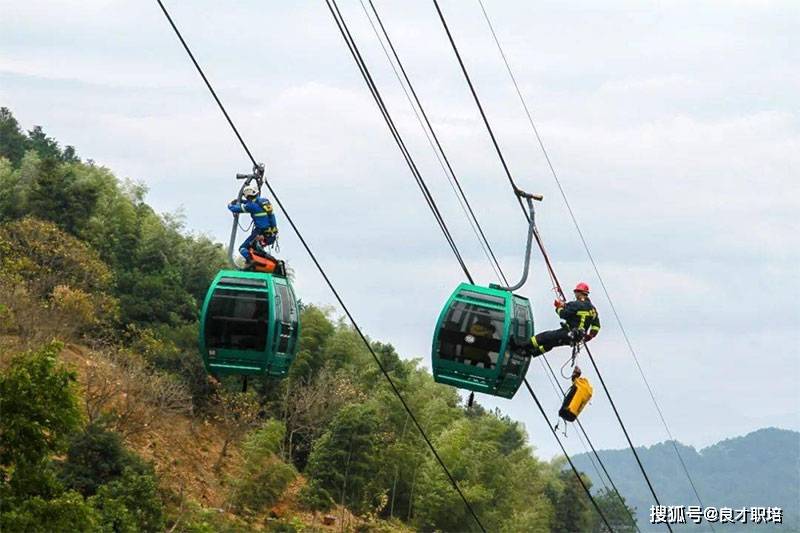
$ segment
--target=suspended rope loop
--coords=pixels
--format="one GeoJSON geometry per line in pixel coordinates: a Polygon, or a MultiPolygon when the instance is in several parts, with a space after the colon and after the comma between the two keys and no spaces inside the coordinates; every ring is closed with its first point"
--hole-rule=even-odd
{"type": "Polygon", "coordinates": [[[560,373],[563,379],[570,379],[570,376],[565,375],[564,370],[570,363],[571,362],[571,358],[569,358],[561,365],[560,369],[560,373]]]}
{"type": "MultiPolygon", "coordinates": [[[[366,336],[363,332],[305,239],[269,182],[264,182],[267,188],[289,224],[295,233],[317,269],[351,323],[391,388],[434,456],[436,460],[457,492],[481,531],[486,531],[449,470],[403,396],[389,373],[382,363],[366,336]]],[[[222,103],[214,91],[211,85],[173,21],[161,0],[156,0],[169,23],[215,100],[218,106],[228,122],[254,166],[258,164],[230,118],[222,103]]]]}

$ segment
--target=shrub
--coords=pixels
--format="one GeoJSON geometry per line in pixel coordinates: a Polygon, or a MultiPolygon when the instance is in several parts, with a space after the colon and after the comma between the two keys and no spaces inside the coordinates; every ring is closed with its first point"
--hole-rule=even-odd
{"type": "Polygon", "coordinates": [[[85,400],[89,421],[95,421],[102,417],[108,417],[111,429],[127,436],[139,433],[166,416],[178,414],[186,415],[191,413],[191,401],[190,396],[183,383],[175,376],[154,369],[135,354],[120,351],[105,353],[103,358],[96,358],[88,365],[84,374],[85,384],[85,400]]]}
{"type": "Polygon", "coordinates": [[[282,462],[277,454],[283,440],[285,430],[283,424],[277,421],[269,420],[262,427],[250,433],[245,440],[243,447],[245,461],[237,479],[233,483],[234,488],[232,502],[235,508],[252,512],[257,512],[276,503],[288,486],[296,477],[297,473],[293,466],[282,462]]]}
{"type": "Polygon", "coordinates": [[[14,357],[7,371],[0,376],[0,465],[13,465],[19,462],[34,464],[54,453],[62,452],[65,448],[69,434],[78,428],[81,418],[75,386],[76,375],[55,360],[63,345],[54,341],[37,351],[29,351],[14,357]]]}
{"type": "Polygon", "coordinates": [[[0,241],[4,241],[7,247],[3,260],[4,267],[13,264],[16,268],[16,272],[35,287],[38,294],[42,296],[49,296],[57,285],[65,284],[93,294],[103,292],[110,288],[113,280],[111,271],[106,264],[101,261],[97,253],[84,242],[66,233],[53,224],[31,218],[26,218],[0,225],[0,241]]]}
{"type": "Polygon", "coordinates": [[[196,412],[208,412],[211,405],[215,390],[210,381],[197,349],[198,324],[196,322],[175,327],[143,328],[133,325],[128,328],[128,335],[132,350],[142,355],[144,359],[158,369],[163,370],[180,377],[187,387],[192,399],[192,403],[196,412]]]}
{"type": "Polygon", "coordinates": [[[302,507],[310,511],[326,511],[332,508],[335,503],[330,493],[315,480],[311,480],[299,491],[299,501],[302,507]]]}
{"type": "Polygon", "coordinates": [[[94,495],[100,486],[120,478],[127,467],[139,474],[145,474],[148,470],[147,465],[134,454],[125,449],[119,434],[107,430],[99,423],[92,423],[84,431],[73,436],[70,443],[65,461],[61,465],[60,478],[67,487],[76,490],[86,497],[94,495]]]}
{"type": "Polygon", "coordinates": [[[97,530],[99,516],[96,510],[86,503],[81,495],[76,492],[69,491],[54,499],[46,500],[38,496],[27,499],[19,505],[10,510],[5,510],[0,516],[0,529],[5,533],[48,533],[56,531],[71,532],[93,532],[97,530]]]}
{"type": "Polygon", "coordinates": [[[136,471],[132,468],[126,467],[121,477],[100,487],[95,495],[88,500],[99,513],[99,520],[103,529],[116,532],[157,532],[162,530],[164,525],[163,506],[158,494],[156,480],[152,471],[141,473],[136,471]]]}

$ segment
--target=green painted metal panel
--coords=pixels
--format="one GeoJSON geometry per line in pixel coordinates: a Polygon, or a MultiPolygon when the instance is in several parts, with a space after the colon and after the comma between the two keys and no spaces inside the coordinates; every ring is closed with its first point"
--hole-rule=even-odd
{"type": "Polygon", "coordinates": [[[435,381],[457,387],[507,398],[513,397],[522,382],[530,363],[529,357],[511,353],[508,349],[510,339],[513,334],[520,343],[533,335],[533,320],[528,299],[503,290],[496,286],[484,287],[462,282],[453,292],[439,315],[432,343],[432,366],[435,381]],[[458,321],[448,319],[458,317],[458,321]],[[502,323],[502,331],[498,326],[502,323]]]}
{"type": "MultiPolygon", "coordinates": [[[[199,348],[207,371],[214,375],[256,375],[280,378],[286,376],[297,352],[300,326],[299,311],[290,282],[284,278],[264,273],[223,270],[218,273],[208,290],[201,311],[199,334],[199,348]],[[215,297],[226,298],[228,305],[227,313],[235,316],[218,316],[218,322],[236,325],[223,327],[224,337],[230,339],[234,337],[247,339],[252,345],[245,348],[241,346],[209,346],[209,335],[218,335],[219,325],[209,327],[211,307],[215,297]],[[243,317],[238,306],[243,302],[252,306],[251,316],[243,317]],[[285,295],[285,303],[281,300],[281,316],[277,314],[276,300],[285,295]],[[288,322],[284,322],[284,317],[288,317],[288,322]],[[275,350],[279,345],[282,351],[275,350]],[[250,335],[242,334],[249,331],[250,335]],[[263,344],[260,340],[262,334],[263,344]]],[[[217,337],[216,344],[222,342],[217,337]]]]}

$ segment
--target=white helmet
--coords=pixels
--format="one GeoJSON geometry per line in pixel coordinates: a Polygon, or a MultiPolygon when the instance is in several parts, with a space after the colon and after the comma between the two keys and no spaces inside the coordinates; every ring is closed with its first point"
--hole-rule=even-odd
{"type": "Polygon", "coordinates": [[[253,197],[258,196],[259,192],[258,188],[251,184],[247,184],[242,190],[242,194],[246,197],[253,197]]]}

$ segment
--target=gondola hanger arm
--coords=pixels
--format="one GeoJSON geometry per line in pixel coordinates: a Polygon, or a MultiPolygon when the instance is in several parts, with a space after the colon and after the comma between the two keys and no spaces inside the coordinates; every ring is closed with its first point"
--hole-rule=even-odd
{"type": "Polygon", "coordinates": [[[514,192],[517,197],[524,198],[528,207],[529,217],[529,225],[527,238],[523,273],[520,281],[513,285],[506,287],[504,286],[494,285],[495,287],[512,292],[522,287],[525,283],[529,274],[531,253],[533,237],[536,230],[535,221],[535,211],[533,201],[543,201],[543,195],[529,193],[515,186],[514,187],[514,192]]]}

